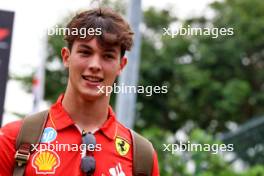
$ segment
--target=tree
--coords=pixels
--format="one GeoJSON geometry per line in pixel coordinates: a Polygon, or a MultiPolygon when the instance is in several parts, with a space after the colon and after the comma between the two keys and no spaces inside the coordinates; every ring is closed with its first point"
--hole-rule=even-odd
{"type": "Polygon", "coordinates": [[[164,144],[178,144],[179,140],[175,136],[174,134],[167,130],[165,131],[157,127],[153,127],[148,129],[143,130],[143,135],[150,139],[155,147],[158,154],[160,170],[160,175],[165,176],[193,176],[191,175],[200,176],[260,176],[264,175],[264,167],[260,165],[255,165],[250,168],[237,171],[233,170],[232,161],[225,160],[221,152],[215,152],[216,150],[212,147],[217,145],[219,146],[223,144],[221,141],[215,139],[212,134],[209,133],[204,130],[197,128],[196,127],[190,130],[185,130],[184,132],[187,136],[187,140],[192,144],[211,145],[212,149],[211,152],[206,151],[186,151],[176,152],[172,153],[172,151],[165,150],[164,144]],[[187,162],[192,164],[193,171],[189,168],[187,162]]]}
{"type": "Polygon", "coordinates": [[[260,0],[246,1],[248,0],[227,0],[222,2],[216,2],[210,5],[215,14],[213,19],[207,19],[203,16],[185,20],[182,22],[183,26],[199,27],[234,28],[234,35],[230,36],[219,35],[215,40],[212,36],[176,36],[173,39],[170,35],[162,36],[162,29],[167,27],[171,24],[179,21],[171,15],[169,11],[159,11],[152,9],[145,11],[145,24],[152,35],[145,34],[142,47],[141,84],[146,85],[169,85],[169,92],[165,95],[155,95],[151,97],[139,95],[138,106],[139,117],[144,117],[143,122],[139,121],[138,128],[158,124],[165,129],[176,130],[190,120],[198,124],[201,128],[210,130],[215,132],[219,131],[226,130],[226,123],[232,121],[240,124],[256,115],[263,114],[263,79],[264,73],[263,54],[264,42],[262,32],[264,28],[264,2],[260,0]],[[159,47],[153,45],[159,41],[159,47]]]}

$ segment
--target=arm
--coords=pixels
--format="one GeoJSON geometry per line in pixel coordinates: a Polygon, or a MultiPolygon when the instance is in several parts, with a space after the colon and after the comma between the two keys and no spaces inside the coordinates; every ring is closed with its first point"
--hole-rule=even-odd
{"type": "Polygon", "coordinates": [[[14,164],[15,162],[14,160],[15,150],[16,152],[15,148],[16,138],[17,136],[22,123],[21,122],[23,121],[17,121],[8,124],[1,128],[0,129],[0,175],[13,175],[14,164]]]}

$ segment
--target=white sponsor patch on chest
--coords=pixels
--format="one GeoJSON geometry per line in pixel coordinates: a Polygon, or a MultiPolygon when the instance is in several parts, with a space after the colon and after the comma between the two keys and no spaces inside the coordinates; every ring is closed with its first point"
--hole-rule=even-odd
{"type": "Polygon", "coordinates": [[[126,176],[122,169],[121,164],[119,163],[114,167],[109,169],[109,172],[111,176],[126,176]]]}

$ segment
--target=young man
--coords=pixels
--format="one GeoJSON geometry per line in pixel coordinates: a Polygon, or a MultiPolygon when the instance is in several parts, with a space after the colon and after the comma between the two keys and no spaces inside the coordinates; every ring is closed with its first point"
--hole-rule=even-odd
{"type": "MultiPolygon", "coordinates": [[[[30,176],[42,174],[80,176],[78,175],[111,176],[130,176],[134,175],[133,166],[133,154],[135,147],[132,142],[132,132],[117,121],[114,113],[109,104],[110,97],[101,91],[99,91],[100,87],[112,86],[115,80],[127,63],[127,59],[124,55],[126,50],[130,49],[132,45],[132,38],[133,34],[129,26],[120,15],[109,9],[102,9],[100,8],[87,11],[75,16],[67,26],[70,31],[65,37],[68,46],[61,49],[61,54],[63,62],[69,73],[68,83],[65,93],[60,96],[55,104],[52,105],[48,112],[47,118],[39,145],[30,145],[32,152],[29,156],[24,153],[23,146],[21,151],[17,152],[16,142],[19,134],[21,135],[21,127],[23,122],[19,121],[8,124],[0,130],[0,176],[17,175],[21,175],[20,166],[25,165],[24,176],[30,176]],[[85,36],[76,33],[76,29],[79,30],[85,28],[89,35],[85,36]],[[19,156],[26,160],[26,162],[19,162],[19,156]]],[[[150,175],[155,176],[159,176],[158,164],[156,152],[152,152],[152,170],[150,175]]],[[[138,165],[143,165],[146,163],[141,163],[137,160],[138,165]]],[[[142,150],[138,148],[135,150],[142,150]]]]}

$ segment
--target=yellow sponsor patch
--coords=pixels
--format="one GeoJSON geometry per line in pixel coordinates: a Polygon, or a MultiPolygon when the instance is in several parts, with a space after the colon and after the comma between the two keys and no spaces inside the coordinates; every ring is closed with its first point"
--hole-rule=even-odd
{"type": "Polygon", "coordinates": [[[46,150],[42,151],[38,151],[34,156],[32,160],[32,165],[35,169],[37,174],[55,174],[56,169],[60,164],[60,159],[57,153],[53,151],[49,150],[46,150]]]}
{"type": "Polygon", "coordinates": [[[128,152],[130,148],[130,144],[125,140],[119,137],[116,137],[115,142],[116,149],[119,154],[123,156],[125,156],[128,152]]]}

